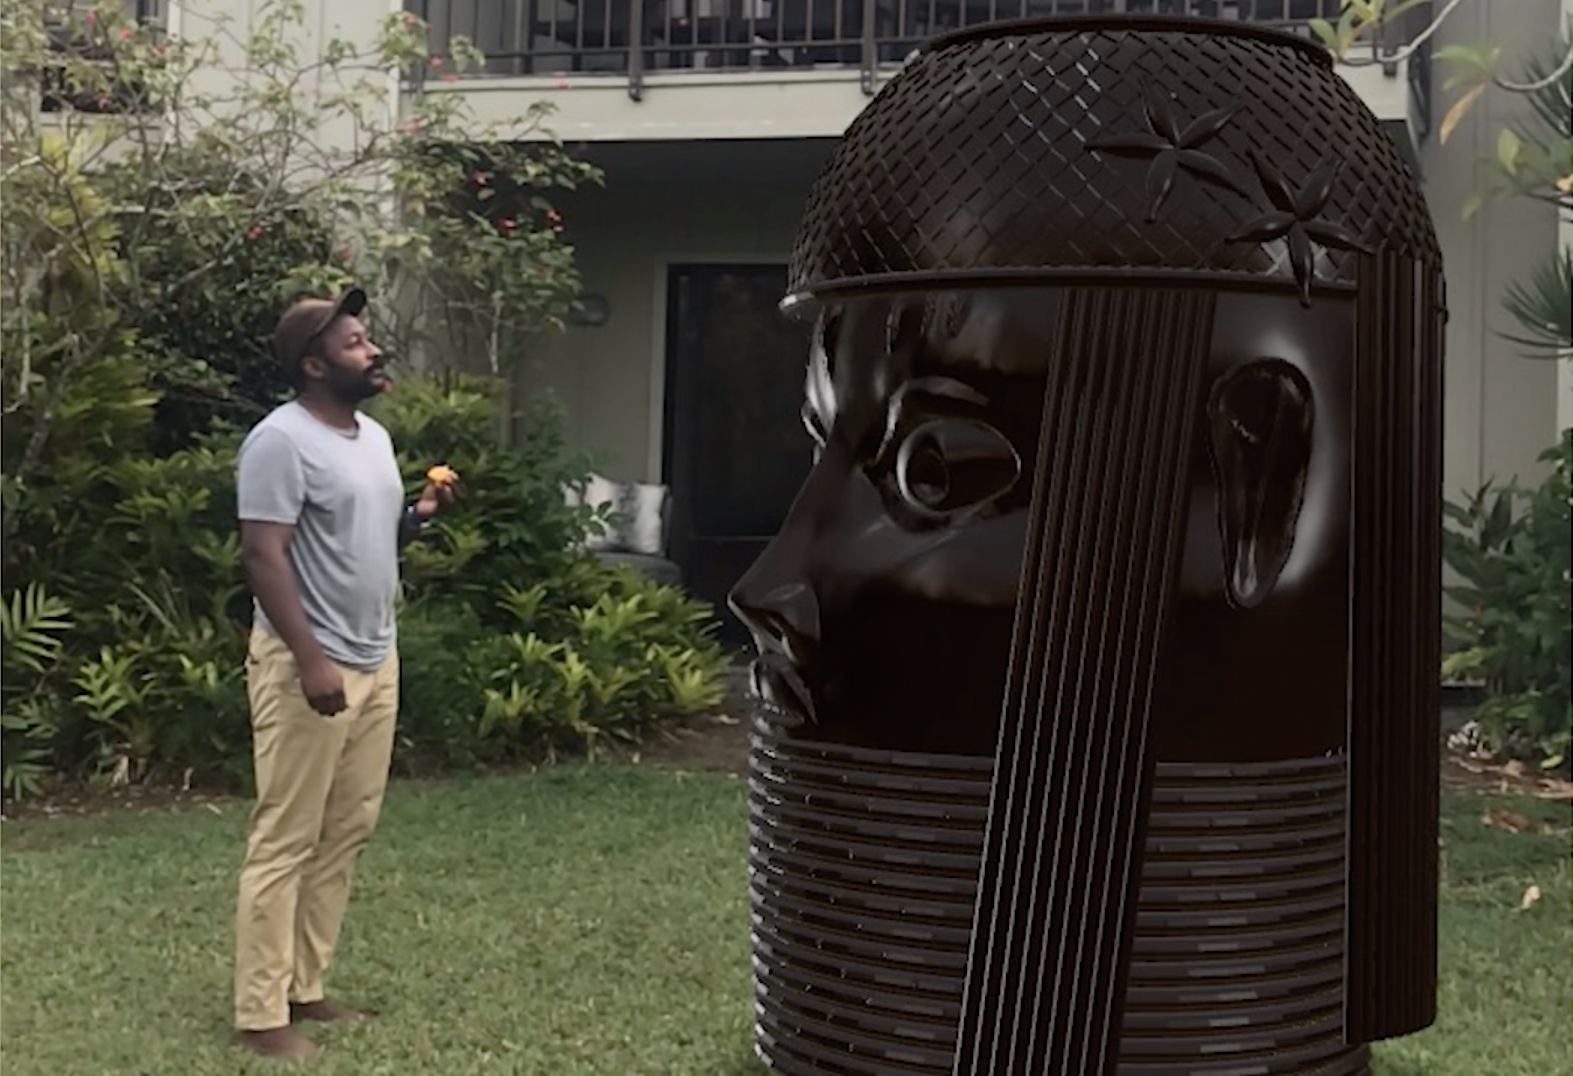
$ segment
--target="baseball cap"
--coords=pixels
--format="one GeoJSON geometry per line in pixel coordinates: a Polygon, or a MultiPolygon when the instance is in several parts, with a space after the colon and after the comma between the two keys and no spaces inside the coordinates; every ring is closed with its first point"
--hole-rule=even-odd
{"type": "Polygon", "coordinates": [[[341,316],[359,316],[369,303],[366,292],[361,287],[351,287],[335,300],[312,297],[299,299],[290,305],[279,318],[272,336],[272,349],[275,357],[292,377],[297,373],[314,340],[341,316]]]}

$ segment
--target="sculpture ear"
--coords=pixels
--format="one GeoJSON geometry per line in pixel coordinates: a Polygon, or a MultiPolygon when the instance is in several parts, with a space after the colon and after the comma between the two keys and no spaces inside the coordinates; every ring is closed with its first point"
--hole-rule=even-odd
{"type": "Polygon", "coordinates": [[[1291,553],[1311,458],[1314,404],[1309,382],[1296,367],[1280,359],[1263,359],[1232,369],[1215,383],[1207,404],[1210,454],[1218,493],[1218,519],[1224,561],[1225,593],[1231,605],[1248,609],[1257,607],[1271,593],[1291,553]]]}

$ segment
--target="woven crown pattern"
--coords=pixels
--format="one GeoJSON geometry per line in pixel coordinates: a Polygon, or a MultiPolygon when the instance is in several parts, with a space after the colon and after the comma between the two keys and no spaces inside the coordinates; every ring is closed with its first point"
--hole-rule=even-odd
{"type": "Polygon", "coordinates": [[[1238,29],[1213,21],[1045,19],[1031,24],[1006,24],[937,41],[888,84],[851,125],[813,190],[794,250],[789,291],[794,298],[894,274],[964,274],[1058,270],[1199,272],[1276,280],[1309,296],[1312,284],[1352,286],[1361,250],[1395,250],[1439,266],[1441,256],[1420,184],[1376,118],[1321,54],[1290,35],[1238,29]]]}

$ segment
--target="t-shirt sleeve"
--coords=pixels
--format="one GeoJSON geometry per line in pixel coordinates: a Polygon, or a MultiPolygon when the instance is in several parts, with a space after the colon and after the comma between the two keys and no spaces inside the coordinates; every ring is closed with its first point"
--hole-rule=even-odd
{"type": "Polygon", "coordinates": [[[305,479],[299,451],[288,435],[273,429],[260,430],[241,450],[237,464],[237,498],[238,518],[243,521],[295,524],[299,521],[305,502],[305,479]]]}

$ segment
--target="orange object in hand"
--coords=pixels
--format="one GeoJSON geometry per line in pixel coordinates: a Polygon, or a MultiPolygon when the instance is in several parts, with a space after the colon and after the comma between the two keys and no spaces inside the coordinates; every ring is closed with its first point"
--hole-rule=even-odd
{"type": "Polygon", "coordinates": [[[432,467],[426,473],[427,480],[432,483],[443,486],[452,486],[458,479],[457,472],[448,466],[439,464],[432,467]]]}

